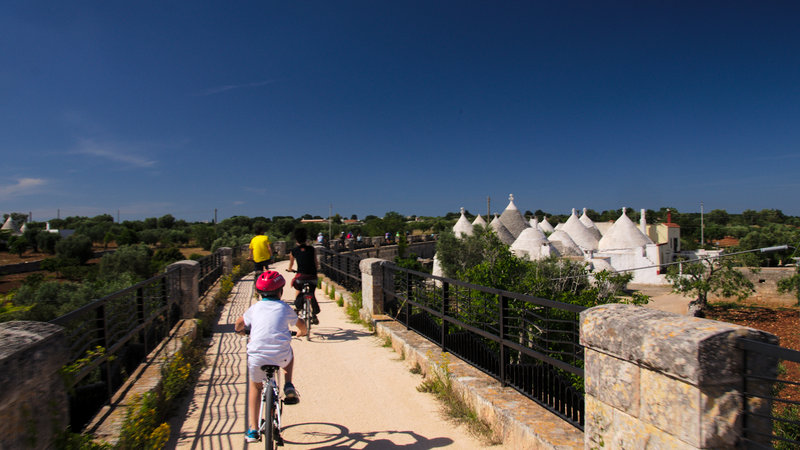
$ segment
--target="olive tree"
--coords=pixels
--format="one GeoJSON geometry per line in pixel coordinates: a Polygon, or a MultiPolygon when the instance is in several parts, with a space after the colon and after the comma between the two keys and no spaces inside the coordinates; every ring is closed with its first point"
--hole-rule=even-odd
{"type": "Polygon", "coordinates": [[[696,297],[689,304],[689,314],[698,317],[704,317],[708,304],[708,294],[716,294],[726,298],[734,297],[740,301],[745,299],[755,292],[754,285],[745,277],[743,273],[734,267],[734,260],[730,258],[716,258],[703,260],[698,262],[688,262],[677,265],[670,266],[665,277],[672,286],[673,292],[696,297]]]}

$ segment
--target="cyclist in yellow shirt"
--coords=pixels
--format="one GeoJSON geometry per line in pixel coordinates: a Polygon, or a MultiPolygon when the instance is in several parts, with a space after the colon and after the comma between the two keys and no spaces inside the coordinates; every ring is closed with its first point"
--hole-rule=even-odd
{"type": "Polygon", "coordinates": [[[255,235],[251,240],[249,246],[250,253],[248,259],[253,260],[254,262],[254,269],[257,275],[264,271],[266,271],[271,260],[271,243],[268,236],[264,234],[264,226],[258,225],[255,229],[255,235]]]}

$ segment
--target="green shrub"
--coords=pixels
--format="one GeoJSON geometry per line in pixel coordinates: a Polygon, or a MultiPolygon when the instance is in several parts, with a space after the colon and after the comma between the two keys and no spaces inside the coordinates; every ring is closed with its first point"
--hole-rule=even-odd
{"type": "Polygon", "coordinates": [[[73,235],[65,239],[58,241],[55,247],[56,254],[59,258],[66,259],[75,259],[79,261],[79,264],[84,264],[93,257],[92,242],[89,237],[78,234],[73,234],[73,235]]]}
{"type": "Polygon", "coordinates": [[[124,245],[119,247],[117,251],[103,256],[100,261],[99,268],[100,275],[104,277],[114,277],[121,273],[130,272],[140,279],[146,279],[151,277],[153,273],[152,264],[153,251],[146,245],[140,243],[135,245],[124,245]]]}

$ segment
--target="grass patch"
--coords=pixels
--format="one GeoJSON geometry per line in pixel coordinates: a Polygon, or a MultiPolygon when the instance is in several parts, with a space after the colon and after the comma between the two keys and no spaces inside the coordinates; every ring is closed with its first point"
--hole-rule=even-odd
{"type": "MultiPolygon", "coordinates": [[[[476,413],[466,402],[460,394],[455,391],[452,385],[452,376],[449,366],[450,353],[441,353],[438,363],[433,363],[430,371],[421,384],[417,387],[417,391],[433,394],[442,404],[443,410],[447,417],[457,423],[465,425],[473,435],[488,445],[500,445],[502,441],[495,434],[487,422],[479,418],[476,413]]],[[[416,369],[421,372],[418,362],[412,370],[416,369]]],[[[430,352],[428,359],[432,359],[430,352]]]]}
{"type": "Polygon", "coordinates": [[[409,369],[410,373],[417,375],[422,374],[422,369],[419,363],[420,362],[415,362],[413,366],[409,369]]]}
{"type": "Polygon", "coordinates": [[[393,343],[392,338],[389,334],[383,336],[383,342],[382,347],[387,348],[391,348],[393,343]]]}

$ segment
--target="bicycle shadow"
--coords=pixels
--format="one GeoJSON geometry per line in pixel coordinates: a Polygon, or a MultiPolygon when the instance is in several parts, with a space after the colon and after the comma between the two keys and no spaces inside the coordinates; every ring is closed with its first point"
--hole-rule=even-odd
{"type": "MultiPolygon", "coordinates": [[[[312,329],[311,343],[337,343],[357,340],[373,336],[374,334],[370,332],[350,329],[345,329],[338,327],[330,327],[314,326],[312,329]]],[[[298,338],[305,340],[304,336],[303,338],[298,338]]]]}
{"type": "Polygon", "coordinates": [[[339,424],[319,422],[293,424],[285,427],[282,434],[286,443],[311,447],[317,449],[350,449],[359,444],[365,444],[361,449],[378,450],[403,449],[416,450],[431,449],[450,445],[455,441],[445,437],[428,438],[412,431],[399,431],[391,430],[368,432],[352,432],[346,427],[339,424]],[[403,444],[397,443],[390,438],[393,434],[406,442],[410,436],[413,442],[403,444]],[[304,431],[305,427],[310,429],[304,431]]]}

